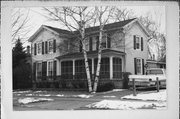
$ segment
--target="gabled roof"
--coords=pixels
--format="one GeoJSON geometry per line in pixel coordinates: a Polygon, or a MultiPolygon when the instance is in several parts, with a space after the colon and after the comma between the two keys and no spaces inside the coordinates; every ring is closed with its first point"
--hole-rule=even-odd
{"type": "MultiPolygon", "coordinates": [[[[147,31],[139,21],[140,20],[138,20],[135,18],[131,19],[130,19],[118,22],[110,23],[105,25],[104,28],[105,32],[106,30],[110,30],[116,28],[116,29],[123,28],[128,25],[137,21],[138,22],[140,26],[146,34],[147,35],[149,36],[149,33],[147,31]]],[[[51,31],[57,33],[55,34],[61,35],[63,34],[69,36],[73,35],[72,36],[76,34],[76,35],[80,33],[78,31],[74,31],[74,33],[71,32],[67,30],[57,28],[45,25],[43,25],[39,28],[40,29],[36,31],[34,35],[30,37],[28,41],[32,42],[33,40],[39,33],[43,28],[51,31]]],[[[90,27],[85,29],[85,31],[86,33],[97,32],[99,31],[99,26],[94,26],[96,27],[90,27]]]]}
{"type": "Polygon", "coordinates": [[[69,35],[73,35],[72,34],[70,31],[66,30],[53,27],[45,25],[44,26],[57,32],[57,33],[61,33],[69,35]]]}

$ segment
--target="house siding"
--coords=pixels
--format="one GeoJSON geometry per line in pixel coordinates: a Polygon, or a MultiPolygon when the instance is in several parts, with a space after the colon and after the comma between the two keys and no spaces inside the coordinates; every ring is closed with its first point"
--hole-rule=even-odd
{"type": "Polygon", "coordinates": [[[146,64],[146,59],[147,61],[148,57],[147,42],[148,38],[146,34],[141,30],[140,26],[135,23],[131,26],[126,34],[125,39],[125,49],[126,57],[125,62],[126,60],[125,66],[126,72],[131,72],[129,73],[135,74],[134,58],[139,58],[144,59],[144,64],[146,64]],[[133,35],[138,35],[142,37],[143,37],[143,51],[140,50],[142,49],[134,49],[133,35]]]}

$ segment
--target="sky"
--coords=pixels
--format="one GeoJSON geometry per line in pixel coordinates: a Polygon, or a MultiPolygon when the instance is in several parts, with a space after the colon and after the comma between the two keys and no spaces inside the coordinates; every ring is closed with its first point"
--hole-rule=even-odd
{"type": "MultiPolygon", "coordinates": [[[[63,29],[63,27],[57,22],[48,21],[44,16],[45,14],[41,7],[32,7],[28,8],[21,8],[22,10],[20,11],[24,12],[25,16],[27,14],[27,10],[29,10],[29,20],[27,25],[31,28],[27,35],[27,39],[31,36],[39,29],[41,25],[46,25],[55,27],[63,29]]],[[[159,32],[164,33],[165,33],[165,7],[163,6],[124,6],[122,7],[129,9],[127,10],[132,10],[135,16],[139,17],[140,16],[147,16],[147,15],[151,16],[154,21],[158,24],[160,24],[159,28],[159,32]]],[[[27,42],[24,44],[28,44],[27,42]]]]}

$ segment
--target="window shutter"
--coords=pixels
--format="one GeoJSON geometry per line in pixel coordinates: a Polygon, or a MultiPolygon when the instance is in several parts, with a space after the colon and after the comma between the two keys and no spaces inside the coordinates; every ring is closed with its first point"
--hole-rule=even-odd
{"type": "Polygon", "coordinates": [[[33,65],[33,80],[36,81],[36,62],[34,62],[33,65]]]}
{"type": "Polygon", "coordinates": [[[136,58],[134,58],[134,71],[136,75],[137,73],[137,67],[136,62],[136,58]]]}
{"type": "Polygon", "coordinates": [[[49,42],[45,41],[45,54],[49,53],[48,52],[48,43],[49,42]]]}
{"type": "Polygon", "coordinates": [[[58,61],[54,60],[53,65],[53,76],[56,76],[56,70],[57,62],[58,61]]]}
{"type": "Polygon", "coordinates": [[[36,55],[37,51],[36,53],[37,45],[35,42],[34,47],[34,55],[36,55]]]}
{"type": "Polygon", "coordinates": [[[145,74],[144,67],[144,59],[142,59],[142,73],[145,74]]]}
{"type": "Polygon", "coordinates": [[[111,41],[110,34],[108,34],[107,39],[107,48],[111,48],[111,41]]]}
{"type": "Polygon", "coordinates": [[[53,43],[53,51],[55,54],[56,50],[56,40],[54,38],[53,43]]]}
{"type": "Polygon", "coordinates": [[[96,36],[96,50],[100,49],[99,48],[99,36],[96,36]]]}
{"type": "Polygon", "coordinates": [[[79,52],[82,52],[82,42],[80,40],[79,47],[79,52]]]}
{"type": "Polygon", "coordinates": [[[44,54],[44,42],[42,42],[42,54],[44,54]]]}
{"type": "Polygon", "coordinates": [[[143,37],[141,37],[141,51],[143,51],[143,37]]]}
{"type": "Polygon", "coordinates": [[[134,47],[135,50],[136,48],[136,35],[133,35],[134,47]]]}
{"type": "Polygon", "coordinates": [[[90,37],[89,40],[89,51],[92,51],[92,37],[90,37]]]}
{"type": "Polygon", "coordinates": [[[47,62],[46,61],[42,63],[42,72],[43,80],[46,80],[47,72],[47,62]]]}

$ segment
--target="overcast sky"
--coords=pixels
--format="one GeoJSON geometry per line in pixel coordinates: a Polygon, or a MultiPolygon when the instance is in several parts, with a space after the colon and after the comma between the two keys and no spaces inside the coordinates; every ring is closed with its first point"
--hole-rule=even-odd
{"type": "MultiPolygon", "coordinates": [[[[159,31],[159,32],[164,33],[165,33],[165,7],[163,6],[125,6],[127,7],[123,6],[126,8],[133,11],[135,16],[139,17],[140,16],[148,16],[146,15],[152,16],[152,19],[158,24],[160,24],[159,31]]],[[[35,33],[38,28],[42,25],[47,25],[55,27],[61,28],[63,29],[61,25],[59,23],[55,22],[49,21],[44,17],[43,18],[44,12],[42,9],[43,8],[37,7],[33,7],[29,8],[22,8],[23,10],[21,11],[27,11],[27,9],[31,10],[29,11],[29,15],[30,21],[29,19],[28,25],[32,26],[30,31],[27,35],[29,37],[35,33]]],[[[28,12],[24,12],[25,14],[28,12]]]]}

